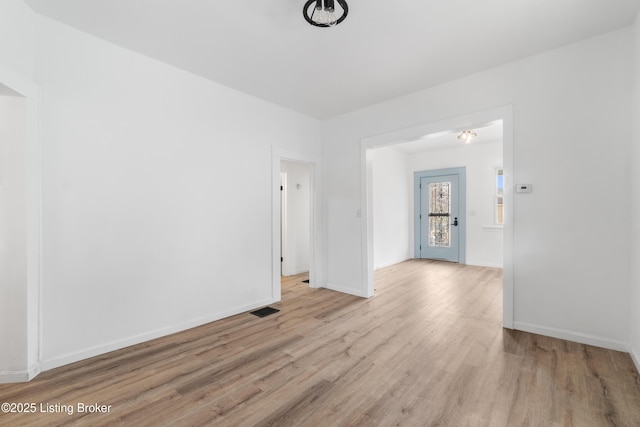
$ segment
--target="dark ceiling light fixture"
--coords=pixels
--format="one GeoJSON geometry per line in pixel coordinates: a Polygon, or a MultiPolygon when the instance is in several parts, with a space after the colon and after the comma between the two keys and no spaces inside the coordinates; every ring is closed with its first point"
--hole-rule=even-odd
{"type": "Polygon", "coordinates": [[[305,4],[303,10],[303,15],[306,21],[313,26],[322,27],[332,27],[342,22],[346,17],[348,13],[348,6],[345,0],[318,0],[308,0],[305,4]],[[342,10],[342,14],[336,14],[335,2],[337,3],[342,10]]]}

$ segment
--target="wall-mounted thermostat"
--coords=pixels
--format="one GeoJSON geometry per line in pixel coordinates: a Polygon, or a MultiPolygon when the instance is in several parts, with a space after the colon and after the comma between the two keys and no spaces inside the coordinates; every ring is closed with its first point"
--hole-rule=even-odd
{"type": "Polygon", "coordinates": [[[516,192],[519,193],[528,193],[532,192],[532,185],[530,184],[520,184],[516,185],[516,192]]]}

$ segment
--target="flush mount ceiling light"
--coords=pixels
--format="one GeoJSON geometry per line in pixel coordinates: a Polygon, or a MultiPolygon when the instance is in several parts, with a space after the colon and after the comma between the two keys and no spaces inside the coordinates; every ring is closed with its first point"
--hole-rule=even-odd
{"type": "Polygon", "coordinates": [[[303,10],[303,15],[305,19],[309,24],[320,27],[332,27],[342,22],[346,17],[348,13],[348,6],[345,0],[318,0],[308,0],[305,4],[303,10]],[[342,12],[336,13],[335,3],[337,3],[342,12]]]}
{"type": "Polygon", "coordinates": [[[472,130],[465,130],[457,137],[464,143],[470,143],[477,135],[477,133],[472,130]]]}

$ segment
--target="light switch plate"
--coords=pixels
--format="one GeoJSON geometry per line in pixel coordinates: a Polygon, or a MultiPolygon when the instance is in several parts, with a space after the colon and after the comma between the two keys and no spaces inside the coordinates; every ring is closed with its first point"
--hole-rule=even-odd
{"type": "Polygon", "coordinates": [[[528,193],[532,192],[532,185],[530,184],[517,184],[516,187],[516,192],[519,193],[528,193]]]}

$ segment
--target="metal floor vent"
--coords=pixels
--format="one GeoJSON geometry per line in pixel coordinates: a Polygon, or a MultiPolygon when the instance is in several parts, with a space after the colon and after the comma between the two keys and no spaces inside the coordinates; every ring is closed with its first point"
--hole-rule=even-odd
{"type": "Polygon", "coordinates": [[[276,313],[280,311],[281,310],[270,307],[265,307],[251,312],[250,313],[259,317],[265,317],[274,313],[276,313]]]}

